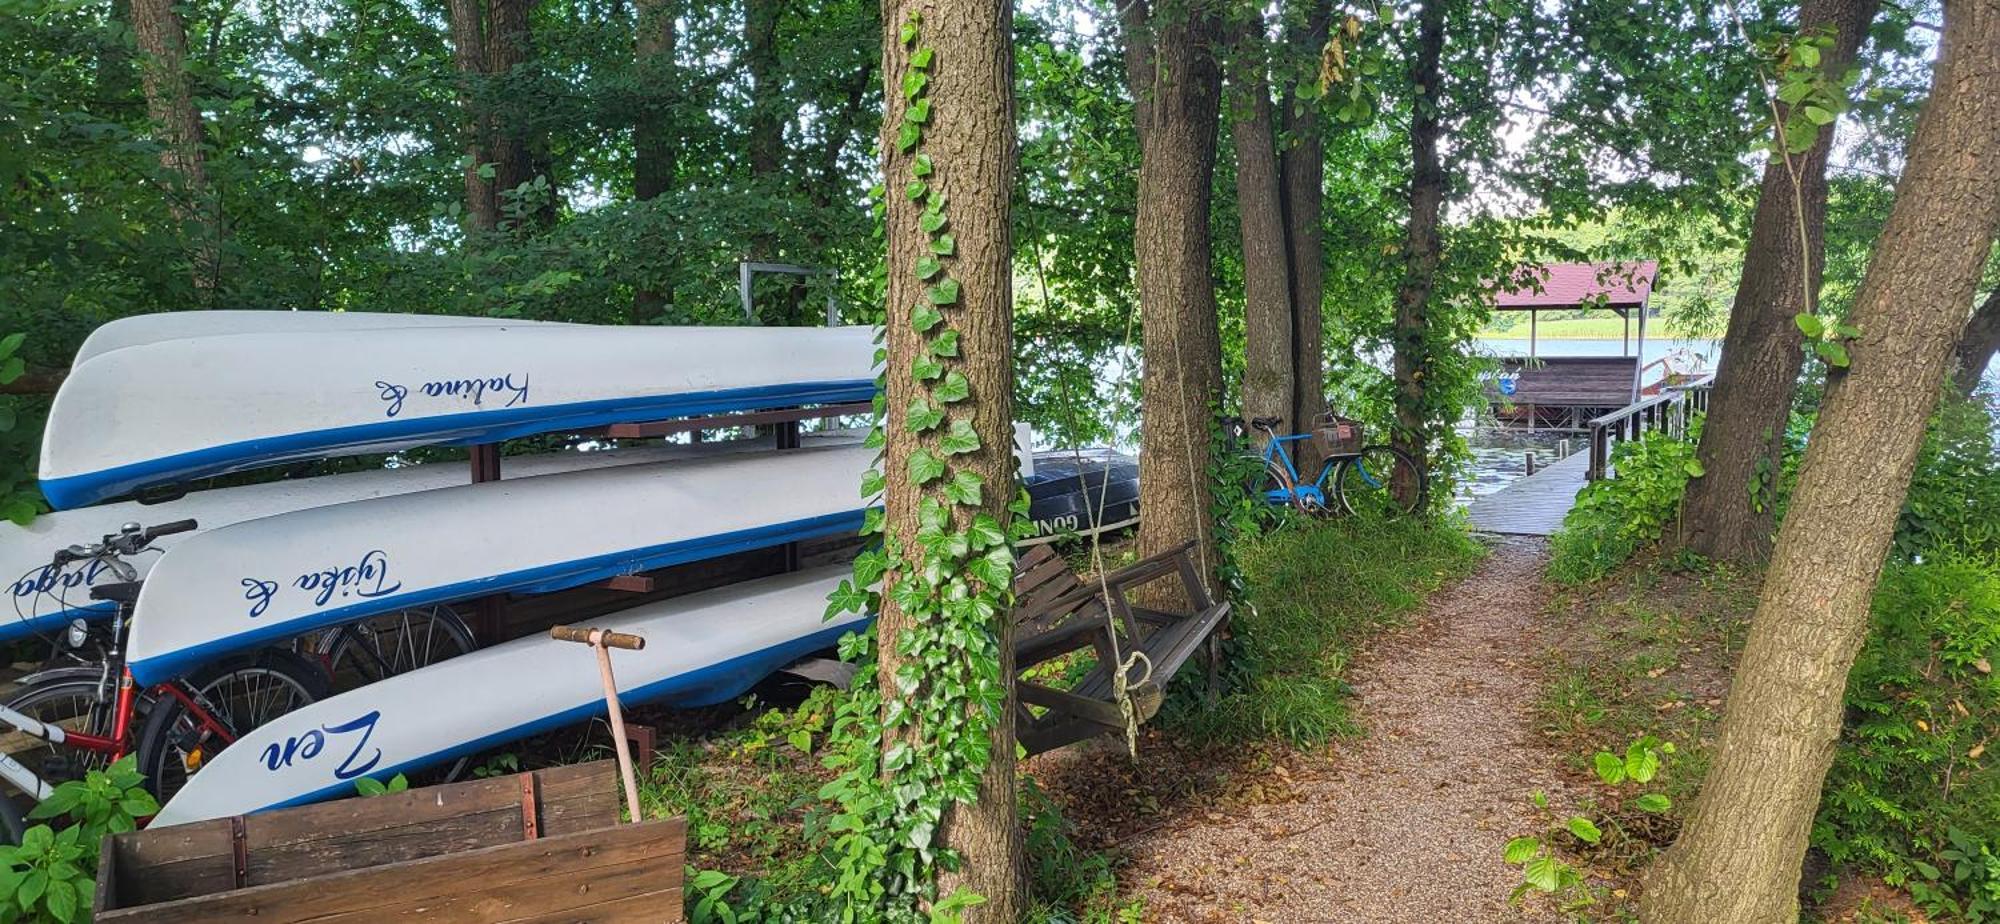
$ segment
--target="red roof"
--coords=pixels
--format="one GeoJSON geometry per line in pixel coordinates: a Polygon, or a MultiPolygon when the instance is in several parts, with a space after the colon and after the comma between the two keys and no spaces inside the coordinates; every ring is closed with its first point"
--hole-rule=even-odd
{"type": "Polygon", "coordinates": [[[1640,307],[1646,303],[1657,275],[1657,262],[1649,260],[1606,263],[1559,263],[1527,268],[1506,280],[1521,287],[1496,291],[1493,296],[1495,309],[1512,310],[1579,307],[1640,307]]]}

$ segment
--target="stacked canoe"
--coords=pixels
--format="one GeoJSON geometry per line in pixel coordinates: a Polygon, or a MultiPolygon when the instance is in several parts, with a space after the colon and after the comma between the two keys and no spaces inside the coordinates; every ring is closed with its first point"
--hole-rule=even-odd
{"type": "MultiPolygon", "coordinates": [[[[115,531],[120,523],[196,518],[202,529],[161,542],[165,553],[147,562],[128,645],[129,667],[140,682],[159,682],[232,652],[399,610],[508,593],[545,593],[621,575],[855,531],[872,500],[857,491],[874,451],[853,445],[781,450],[749,441],[508,457],[506,479],[466,484],[463,466],[415,464],[333,475],[188,491],[198,480],[273,466],[675,418],[843,403],[874,396],[872,329],[606,327],[359,313],[205,312],[132,318],[103,327],[86,342],[50,410],[41,467],[43,492],[59,510],[24,529],[0,525],[0,557],[19,619],[0,618],[0,637],[47,631],[96,612],[87,588],[112,576],[47,568],[54,548],[115,531]]],[[[502,643],[340,694],[269,722],[213,757],[161,811],[157,824],[233,815],[353,791],[353,781],[433,764],[602,710],[594,663],[563,644],[532,636],[502,643]]],[[[797,658],[828,647],[862,617],[823,618],[839,568],[792,573],[644,605],[587,622],[648,636],[647,650],[619,657],[618,680],[625,699],[691,706],[726,701],[797,658]]]]}

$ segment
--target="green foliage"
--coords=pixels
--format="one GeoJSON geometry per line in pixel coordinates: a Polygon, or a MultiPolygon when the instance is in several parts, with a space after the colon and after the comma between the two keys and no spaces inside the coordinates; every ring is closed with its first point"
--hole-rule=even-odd
{"type": "Polygon", "coordinates": [[[1062,815],[1059,807],[1030,776],[1022,778],[1020,811],[1029,866],[1029,883],[1033,904],[1025,919],[1028,924],[1133,924],[1144,919],[1144,906],[1141,900],[1119,901],[1117,878],[1108,854],[1084,850],[1074,840],[1072,826],[1062,815]]]}
{"type": "Polygon", "coordinates": [[[2000,825],[2000,754],[1991,753],[2000,742],[2000,677],[1992,669],[2000,659],[2000,555],[1938,551],[1919,563],[1892,563],[1884,573],[1873,603],[1873,630],[1849,677],[1846,700],[1848,719],[1813,832],[1814,843],[1839,862],[1877,871],[1906,889],[1931,911],[1974,923],[2000,920],[2000,825]]]}
{"type": "MultiPolygon", "coordinates": [[[[33,465],[38,456],[36,451],[40,433],[39,408],[30,410],[23,399],[0,395],[0,518],[24,527],[42,511],[43,505],[36,483],[33,465]]],[[[26,333],[15,333],[0,337],[0,385],[14,383],[25,373],[25,364],[20,352],[26,338],[26,333]]]]}
{"type": "Polygon", "coordinates": [[[354,784],[358,795],[364,797],[372,797],[407,791],[409,787],[409,781],[404,774],[398,773],[385,782],[368,777],[358,778],[354,784]]]}
{"type": "MultiPolygon", "coordinates": [[[[1522,867],[1523,882],[1512,891],[1509,901],[1518,902],[1532,891],[1555,897],[1563,911],[1573,911],[1599,902],[1601,890],[1593,888],[1564,855],[1565,848],[1587,850],[1630,840],[1615,810],[1596,814],[1569,814],[1556,821],[1553,831],[1542,836],[1524,836],[1511,839],[1502,851],[1505,862],[1522,867]]],[[[1622,755],[1599,750],[1591,762],[1600,782],[1623,798],[1631,787],[1648,785],[1658,779],[1676,746],[1648,734],[1633,741],[1622,755]]],[[[1631,807],[1643,813],[1660,814],[1672,808],[1669,798],[1659,792],[1640,792],[1630,798],[1631,807]]],[[[1547,796],[1537,791],[1531,801],[1544,818],[1553,817],[1547,796]]]]}
{"type": "Polygon", "coordinates": [[[1237,553],[1247,588],[1232,616],[1232,633],[1225,645],[1225,692],[1213,703],[1196,696],[1170,698],[1162,711],[1162,721],[1189,740],[1225,745],[1276,738],[1298,746],[1313,746],[1353,730],[1345,698],[1352,692],[1344,678],[1354,645],[1416,607],[1425,593],[1472,570],[1484,550],[1455,526],[1406,518],[1375,520],[1350,517],[1330,520],[1308,520],[1237,542],[1237,553]]]}
{"type": "Polygon", "coordinates": [[[1637,441],[1619,443],[1613,450],[1611,463],[1617,477],[1586,484],[1551,543],[1550,577],[1564,584],[1578,584],[1596,580],[1632,557],[1641,548],[1659,539],[1666,527],[1676,521],[1687,481],[1703,474],[1695,457],[1695,444],[1653,430],[1637,441]]]}
{"type": "Polygon", "coordinates": [[[28,814],[32,820],[60,819],[60,831],[47,822],[27,829],[20,846],[0,847],[0,921],[54,921],[62,924],[89,919],[101,844],[106,835],[136,830],[137,820],[158,813],[159,803],[143,788],[143,779],[136,769],[136,758],[128,756],[104,769],[90,770],[83,779],[63,782],[28,814]]]}
{"type": "Polygon", "coordinates": [[[1896,558],[1915,561],[1939,552],[1956,551],[1969,554],[2000,554],[2000,449],[1996,449],[1995,419],[1979,402],[1951,393],[1944,398],[1928,429],[1897,527],[1894,549],[1896,558]]]}

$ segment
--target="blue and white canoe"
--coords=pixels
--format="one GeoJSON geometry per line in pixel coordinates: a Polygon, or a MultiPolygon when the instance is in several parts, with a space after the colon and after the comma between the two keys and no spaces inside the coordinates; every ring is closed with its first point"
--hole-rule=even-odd
{"type": "Polygon", "coordinates": [[[151,487],[304,459],[382,452],[429,444],[469,444],[629,421],[870,399],[875,393],[873,328],[635,327],[500,325],[196,336],[131,345],[100,353],[74,367],[57,394],[46,425],[40,471],[42,492],[57,509],[77,507],[151,487]]]}
{"type": "Polygon", "coordinates": [[[137,600],[127,662],[134,677],[147,684],[168,680],[218,656],[386,612],[507,592],[548,592],[617,576],[800,540],[856,533],[872,500],[862,498],[857,488],[878,453],[859,446],[625,466],[453,487],[303,510],[191,534],[163,555],[153,567],[137,600]]]}
{"type": "MultiPolygon", "coordinates": [[[[254,730],[209,760],[153,819],[153,827],[200,821],[351,795],[359,778],[385,779],[602,714],[605,707],[597,665],[588,648],[542,636],[524,638],[466,654],[314,703],[254,730]]],[[[623,704],[656,703],[687,709],[728,701],[794,660],[834,645],[842,634],[864,627],[867,620],[852,613],[825,620],[826,598],[850,569],[837,566],[758,580],[646,605],[589,621],[587,625],[640,635],[647,640],[643,651],[613,651],[614,670],[623,704]]]]}
{"type": "MultiPolygon", "coordinates": [[[[77,544],[92,543],[130,523],[149,525],[193,518],[205,530],[294,511],[463,485],[469,480],[464,463],[430,463],[198,491],[155,504],[124,502],[56,512],[38,518],[25,527],[0,520],[0,580],[8,590],[0,607],[0,644],[36,634],[53,635],[74,618],[91,619],[110,614],[112,604],[89,599],[90,586],[120,580],[103,565],[75,564],[59,569],[50,565],[55,550],[77,544]]],[[[769,435],[759,438],[636,447],[595,451],[568,451],[506,457],[502,472],[510,479],[625,465],[665,462],[734,453],[771,452],[776,445],[769,435]]],[[[859,435],[844,432],[803,435],[805,447],[859,443],[859,435]]],[[[128,561],[143,580],[158,557],[144,554],[128,561]]],[[[156,540],[155,547],[163,552],[193,535],[176,534],[156,540]]]]}
{"type": "Polygon", "coordinates": [[[73,366],[112,350],[170,340],[212,336],[259,333],[324,333],[393,328],[532,326],[578,326],[480,317],[336,311],[241,310],[170,311],[117,319],[99,326],[88,336],[73,359],[73,366]]]}

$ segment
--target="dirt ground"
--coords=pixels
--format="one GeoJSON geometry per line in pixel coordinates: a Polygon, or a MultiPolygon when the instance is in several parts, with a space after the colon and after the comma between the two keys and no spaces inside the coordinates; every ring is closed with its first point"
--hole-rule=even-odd
{"type": "Polygon", "coordinates": [[[1521,873],[1501,860],[1508,839],[1542,831],[1529,799],[1538,789],[1565,803],[1562,762],[1537,733],[1532,710],[1540,689],[1537,661],[1542,541],[1503,539],[1475,574],[1434,594],[1410,625],[1377,638],[1364,650],[1351,675],[1365,737],[1338,742],[1327,753],[1307,755],[1279,748],[1235,757],[1228,773],[1157,750],[1148,761],[1103,763],[1102,747],[1074,756],[1071,767],[1037,766],[1037,777],[1061,779],[1067,770],[1115,777],[1097,787],[1150,803],[1102,836],[1128,857],[1121,875],[1131,893],[1144,896],[1148,919],[1166,922],[1470,922],[1554,920],[1542,912],[1508,904],[1521,873]]]}

